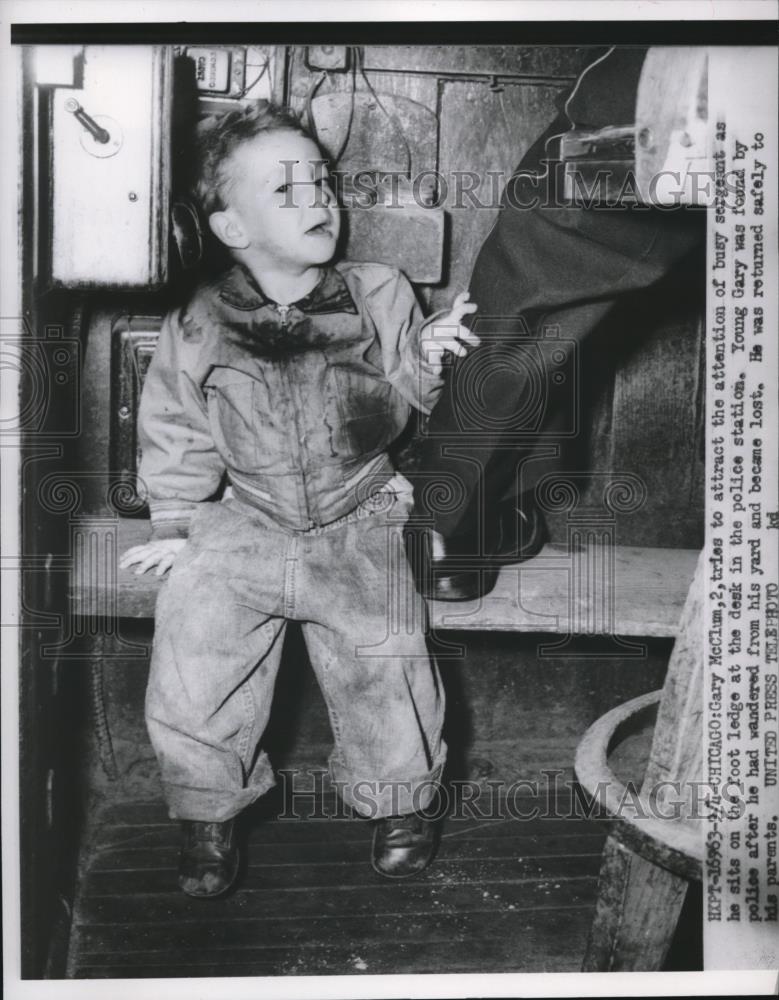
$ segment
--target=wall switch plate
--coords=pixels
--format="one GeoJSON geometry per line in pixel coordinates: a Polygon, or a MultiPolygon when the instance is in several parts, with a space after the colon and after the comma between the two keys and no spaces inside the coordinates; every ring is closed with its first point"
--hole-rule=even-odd
{"type": "Polygon", "coordinates": [[[241,46],[192,46],[183,50],[183,54],[193,62],[195,83],[199,93],[203,95],[216,95],[226,97],[240,97],[243,93],[246,81],[246,49],[241,46]]]}
{"type": "Polygon", "coordinates": [[[347,46],[335,45],[319,45],[317,46],[308,46],[306,50],[306,63],[309,69],[336,71],[346,71],[349,66],[349,55],[347,46]]]}

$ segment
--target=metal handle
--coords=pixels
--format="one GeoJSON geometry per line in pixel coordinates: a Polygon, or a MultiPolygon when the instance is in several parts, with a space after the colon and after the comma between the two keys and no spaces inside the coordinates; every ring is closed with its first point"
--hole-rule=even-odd
{"type": "Polygon", "coordinates": [[[109,132],[98,124],[94,119],[89,116],[75,99],[69,98],[64,103],[65,110],[73,114],[76,119],[92,136],[96,141],[102,144],[107,144],[111,137],[109,132]]]}

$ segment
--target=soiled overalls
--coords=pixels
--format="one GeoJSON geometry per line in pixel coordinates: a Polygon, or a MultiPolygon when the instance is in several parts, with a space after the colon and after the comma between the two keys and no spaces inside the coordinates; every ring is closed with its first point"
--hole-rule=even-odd
{"type": "Polygon", "coordinates": [[[230,819],[274,784],[270,763],[258,745],[267,723],[286,622],[299,620],[335,735],[329,769],[341,795],[360,814],[377,818],[429,806],[444,762],[441,682],[425,645],[425,608],[415,592],[402,547],[402,526],[411,507],[410,485],[394,471],[385,449],[407,424],[412,406],[428,413],[441,389],[441,378],[419,360],[419,334],[424,321],[410,285],[398,271],[382,265],[343,263],[325,270],[317,287],[298,303],[282,308],[267,300],[244,268],[236,264],[224,277],[198,289],[187,306],[167,316],[145,384],[140,407],[141,485],[149,499],[154,537],[189,537],[160,593],[146,707],[147,726],[159,763],[171,818],[219,821],[230,819]],[[214,502],[226,474],[233,496],[214,502]]]}

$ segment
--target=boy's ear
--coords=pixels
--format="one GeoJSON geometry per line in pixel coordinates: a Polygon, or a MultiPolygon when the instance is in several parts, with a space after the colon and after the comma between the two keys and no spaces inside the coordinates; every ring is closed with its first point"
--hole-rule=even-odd
{"type": "Polygon", "coordinates": [[[211,214],[208,219],[209,225],[215,236],[224,244],[232,249],[244,249],[248,246],[249,241],[238,221],[227,211],[219,211],[211,214]]]}

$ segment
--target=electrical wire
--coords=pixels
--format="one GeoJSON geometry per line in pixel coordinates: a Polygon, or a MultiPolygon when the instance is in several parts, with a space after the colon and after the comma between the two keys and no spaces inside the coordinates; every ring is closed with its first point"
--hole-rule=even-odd
{"type": "MultiPolygon", "coordinates": [[[[332,161],[333,167],[337,165],[346,150],[351,134],[355,111],[356,95],[356,67],[353,55],[351,63],[350,77],[351,77],[349,117],[344,138],[337,152],[333,156],[332,161]]],[[[313,103],[316,94],[325,78],[332,82],[332,77],[329,71],[325,70],[309,89],[306,98],[306,116],[309,127],[315,140],[321,145],[316,125],[313,103]]]]}
{"type": "Polygon", "coordinates": [[[616,46],[612,45],[604,54],[590,64],[588,64],[578,77],[573,89],[567,98],[562,112],[567,116],[571,126],[563,132],[557,134],[549,137],[545,142],[544,147],[545,158],[549,160],[548,150],[549,144],[553,141],[559,139],[564,135],[576,128],[576,124],[569,114],[569,106],[578,91],[583,79],[592,69],[610,56],[615,51],[616,46]]]}
{"type": "Polygon", "coordinates": [[[288,47],[289,57],[285,62],[284,69],[285,78],[284,79],[284,92],[287,102],[292,106],[292,82],[294,79],[294,73],[297,51],[297,47],[293,45],[288,47]]]}
{"type": "Polygon", "coordinates": [[[270,62],[270,57],[267,57],[260,70],[259,74],[249,84],[244,86],[237,98],[240,99],[244,98],[247,94],[250,91],[260,82],[268,70],[270,62]]]}
{"type": "Polygon", "coordinates": [[[305,99],[305,114],[307,125],[312,134],[312,136],[318,145],[322,146],[317,130],[312,105],[315,96],[320,86],[329,75],[327,71],[323,70],[315,81],[310,86],[305,99]]]}
{"type": "Polygon", "coordinates": [[[534,171],[518,171],[516,177],[532,176],[537,182],[543,180],[549,175],[549,162],[552,158],[549,153],[549,146],[553,141],[558,140],[576,128],[576,124],[568,113],[569,105],[577,93],[583,79],[592,69],[610,56],[616,50],[616,45],[612,45],[606,52],[584,68],[577,78],[575,85],[565,102],[563,112],[568,118],[570,125],[566,130],[548,137],[544,143],[544,158],[545,168],[541,174],[534,171]]]}
{"type": "Polygon", "coordinates": [[[351,94],[349,118],[347,123],[347,127],[344,139],[338,151],[334,157],[334,165],[337,165],[347,148],[351,133],[354,118],[356,98],[356,66],[354,52],[351,62],[351,94]]]}
{"type": "Polygon", "coordinates": [[[571,122],[571,127],[575,128],[576,124],[568,114],[569,105],[577,93],[583,79],[594,67],[598,65],[612,54],[616,50],[616,45],[612,45],[604,54],[587,66],[580,74],[573,89],[566,100],[564,107],[564,112],[571,122]]]}
{"type": "Polygon", "coordinates": [[[355,48],[356,57],[359,58],[359,66],[361,75],[367,88],[376,102],[395,129],[400,136],[404,146],[406,157],[406,176],[409,180],[411,176],[412,156],[410,146],[405,133],[401,125],[396,116],[387,111],[366,74],[364,64],[362,53],[359,49],[355,48]]]}

